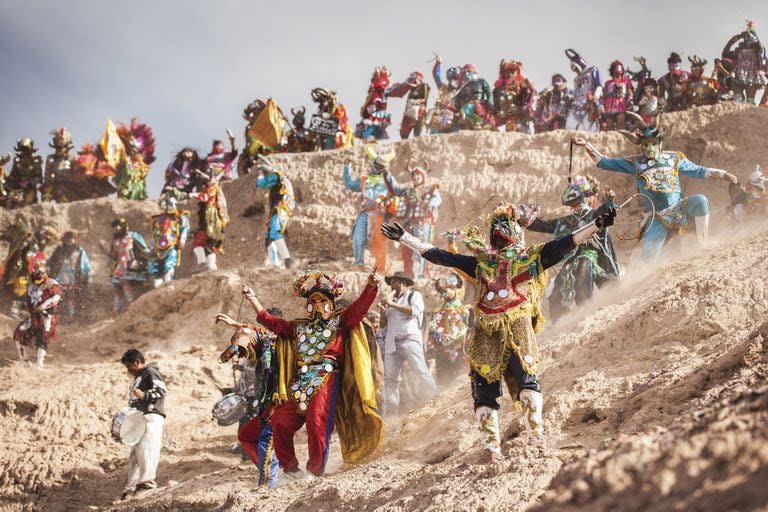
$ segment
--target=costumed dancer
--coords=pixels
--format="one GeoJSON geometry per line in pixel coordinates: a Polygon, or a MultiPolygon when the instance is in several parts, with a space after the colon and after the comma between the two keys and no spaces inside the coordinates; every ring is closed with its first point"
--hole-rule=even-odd
{"type": "Polygon", "coordinates": [[[458,123],[460,128],[474,130],[495,129],[496,123],[493,113],[493,95],[489,84],[484,78],[480,77],[476,67],[472,64],[467,64],[461,68],[461,85],[453,98],[454,106],[458,112],[458,123]]]}
{"type": "Polygon", "coordinates": [[[129,373],[134,379],[129,389],[128,396],[128,406],[136,409],[143,413],[146,426],[146,430],[138,443],[131,447],[128,472],[128,479],[122,494],[122,499],[126,499],[138,491],[157,489],[156,474],[160,459],[163,427],[166,416],[164,401],[167,394],[167,387],[156,362],[146,363],[144,355],[138,349],[128,349],[121,358],[121,362],[129,373]]]}
{"type": "MultiPolygon", "coordinates": [[[[134,231],[130,231],[126,218],[118,218],[112,222],[113,236],[109,250],[111,271],[110,279],[115,289],[114,308],[114,314],[120,313],[125,306],[133,301],[135,296],[134,283],[140,283],[146,281],[148,277],[148,262],[150,251],[142,235],[134,231]]],[[[106,248],[102,244],[102,249],[106,248]]]]}
{"type": "Polygon", "coordinates": [[[522,74],[522,62],[513,60],[509,61],[504,59],[499,64],[499,76],[494,85],[493,96],[496,126],[504,126],[507,132],[516,131],[533,134],[534,130],[533,120],[534,116],[534,103],[537,96],[532,82],[522,74]]]}
{"type": "Polygon", "coordinates": [[[210,181],[205,186],[203,190],[194,196],[198,201],[198,228],[194,236],[193,249],[199,271],[208,270],[213,271],[217,270],[217,253],[224,253],[225,229],[229,222],[229,217],[226,199],[220,186],[216,181],[210,181]]]}
{"type": "Polygon", "coordinates": [[[0,156],[0,206],[5,207],[10,206],[7,204],[8,198],[8,193],[7,188],[6,179],[8,172],[6,168],[6,164],[11,161],[12,157],[10,153],[4,156],[0,156]]]}
{"type": "Polygon", "coordinates": [[[413,71],[405,82],[393,84],[387,91],[387,96],[391,97],[400,98],[407,95],[405,109],[400,129],[400,133],[401,139],[407,139],[413,131],[414,138],[420,136],[424,127],[428,101],[430,90],[430,86],[424,82],[424,78],[422,73],[418,71],[413,71]]]}
{"type": "Polygon", "coordinates": [[[455,268],[474,279],[479,287],[479,299],[473,309],[474,321],[470,337],[470,376],[475,413],[484,437],[483,460],[488,462],[501,457],[501,443],[498,416],[498,399],[502,394],[502,380],[506,381],[511,397],[522,406],[524,424],[535,437],[543,437],[543,399],[538,377],[542,363],[534,333],[543,329],[543,317],[540,304],[547,282],[547,269],[555,265],[578,246],[591,238],[593,234],[612,224],[616,211],[610,210],[582,228],[566,236],[527,248],[524,241],[524,230],[538,214],[538,207],[503,203],[484,218],[489,240],[484,238],[480,228],[471,226],[461,230],[464,243],[473,255],[455,254],[422,241],[406,231],[398,224],[384,224],[381,229],[387,237],[408,245],[432,263],[455,268]]]}
{"type": "Polygon", "coordinates": [[[134,117],[128,125],[120,124],[115,130],[123,143],[124,149],[121,159],[116,167],[115,180],[117,192],[119,198],[134,200],[143,200],[148,197],[146,180],[150,170],[150,165],[155,159],[154,155],[155,143],[151,128],[145,124],[140,124],[134,117]]]}
{"type": "Polygon", "coordinates": [[[390,73],[385,66],[375,67],[365,102],[361,108],[360,113],[362,119],[357,126],[355,132],[355,136],[364,140],[367,140],[372,137],[377,140],[389,139],[386,129],[391,123],[391,115],[387,110],[387,96],[390,83],[390,73]]]}
{"type": "Polygon", "coordinates": [[[307,318],[289,321],[270,315],[257,299],[252,289],[244,285],[243,293],[256,312],[259,323],[279,336],[276,348],[278,371],[278,381],[275,400],[278,404],[271,418],[274,448],[286,479],[297,480],[303,477],[294,450],[294,435],[306,422],[309,457],[306,468],[311,475],[323,475],[330,446],[330,436],[335,426],[338,431],[344,463],[357,463],[376,452],[381,439],[383,423],[377,411],[368,344],[361,323],[378,292],[379,277],[375,270],[369,275],[367,284],[360,296],[346,310],[336,310],[335,301],[343,292],[343,284],[340,279],[317,271],[306,271],[294,281],[294,294],[307,300],[307,318]]]}
{"type": "Polygon", "coordinates": [[[66,231],[62,237],[62,242],[55,250],[48,262],[48,268],[49,272],[61,286],[61,298],[62,320],[72,321],[77,313],[83,309],[83,300],[88,287],[91,269],[90,259],[84,247],[79,243],[80,239],[79,233],[75,231],[66,231]]]}
{"type": "Polygon", "coordinates": [[[694,106],[712,105],[718,102],[718,88],[716,80],[703,74],[707,61],[695,55],[692,57],[688,57],[691,67],[689,79],[684,85],[683,90],[685,109],[694,106]]]}
{"type": "MultiPolygon", "coordinates": [[[[755,104],[756,93],[766,84],[765,76],[768,71],[768,59],[765,46],[760,41],[755,28],[754,22],[748,20],[746,30],[733,36],[726,44],[722,52],[723,60],[729,59],[733,64],[730,87],[736,101],[755,104]]],[[[766,104],[766,95],[764,94],[762,103],[766,104]]]]}
{"type": "MultiPolygon", "coordinates": [[[[432,242],[434,235],[434,227],[437,223],[440,206],[442,202],[438,182],[427,185],[427,175],[430,170],[426,162],[422,165],[408,166],[412,181],[412,186],[402,187],[393,182],[389,182],[392,193],[400,197],[400,199],[395,217],[403,226],[420,239],[426,242],[432,242]]],[[[422,279],[427,271],[426,261],[416,252],[402,244],[401,253],[404,273],[411,279],[422,279]]]]}
{"type": "MultiPolygon", "coordinates": [[[[555,321],[575,305],[581,306],[591,298],[594,286],[602,287],[609,280],[619,278],[620,270],[608,228],[604,228],[595,234],[563,259],[561,269],[554,282],[553,292],[550,297],[550,313],[555,321]]],[[[610,189],[606,194],[606,201],[598,207],[598,199],[600,192],[600,183],[593,177],[588,175],[569,178],[569,184],[562,196],[562,204],[573,209],[571,214],[549,220],[535,219],[527,229],[532,231],[552,234],[556,238],[572,233],[593,221],[602,214],[612,209],[617,209],[614,192],[610,189]]]]}
{"type": "MultiPolygon", "coordinates": [[[[239,322],[225,314],[218,314],[215,322],[222,322],[236,329],[230,340],[229,346],[220,356],[219,360],[223,363],[237,357],[235,366],[241,373],[234,391],[247,400],[247,412],[240,422],[238,433],[238,440],[244,452],[257,468],[259,475],[258,484],[271,487],[275,484],[279,465],[273,446],[273,436],[272,427],[269,421],[274,409],[272,400],[275,389],[277,371],[275,348],[276,336],[264,328],[253,324],[239,322]]],[[[280,309],[270,308],[269,313],[274,316],[281,316],[280,309]]]]}
{"type": "Polygon", "coordinates": [[[739,186],[732,184],[729,190],[731,201],[726,210],[726,216],[729,220],[742,221],[752,217],[759,219],[765,219],[768,214],[768,192],[766,189],[766,183],[768,179],[763,173],[760,166],[758,164],[754,171],[749,175],[747,183],[743,186],[739,186]]]}
{"type": "Polygon", "coordinates": [[[43,369],[44,359],[47,353],[48,345],[56,339],[57,315],[58,305],[61,299],[61,288],[58,282],[47,275],[45,257],[42,252],[38,252],[29,259],[30,282],[27,291],[26,303],[29,316],[16,327],[13,336],[21,363],[25,365],[29,365],[27,351],[33,343],[36,349],[36,365],[38,369],[43,369]]]}
{"type": "Polygon", "coordinates": [[[463,280],[457,272],[452,272],[446,279],[436,279],[434,283],[435,289],[442,299],[442,303],[433,315],[429,325],[429,338],[432,351],[435,361],[435,374],[437,382],[440,386],[449,386],[457,375],[466,374],[467,356],[467,341],[468,327],[470,323],[470,308],[463,304],[464,288],[463,280]]]}
{"type": "Polygon", "coordinates": [[[25,308],[27,297],[27,289],[30,282],[30,271],[31,259],[35,254],[43,252],[48,245],[58,239],[58,232],[51,226],[44,225],[35,231],[26,224],[23,218],[19,217],[13,227],[16,232],[8,249],[8,255],[2,267],[2,280],[12,299],[10,314],[14,317],[19,317],[25,308]]]}
{"type": "Polygon", "coordinates": [[[667,60],[668,68],[668,72],[658,80],[659,90],[659,96],[663,103],[666,111],[679,111],[685,109],[685,101],[684,90],[685,84],[689,79],[689,73],[681,68],[682,59],[678,53],[672,52],[667,60]]]}
{"type": "Polygon", "coordinates": [[[552,88],[543,90],[538,96],[536,112],[534,116],[536,121],[535,128],[535,132],[545,132],[565,128],[566,122],[571,104],[573,100],[573,93],[568,87],[567,82],[564,76],[560,74],[556,74],[552,76],[551,82],[552,88]]]}
{"type": "Polygon", "coordinates": [[[7,206],[11,208],[20,207],[37,203],[38,199],[37,192],[43,180],[43,160],[37,153],[33,140],[29,138],[23,138],[18,140],[14,149],[15,153],[11,170],[6,183],[8,194],[7,206]]]}
{"type": "Polygon", "coordinates": [[[566,49],[565,53],[571,63],[570,68],[575,73],[573,91],[573,99],[566,123],[566,129],[596,132],[600,130],[599,115],[599,102],[602,95],[602,81],[598,67],[588,65],[584,58],[572,49],[566,49]]]}
{"type": "Polygon", "coordinates": [[[426,123],[428,124],[430,133],[450,133],[458,130],[457,117],[457,112],[453,99],[461,84],[461,71],[459,67],[449,67],[446,72],[445,81],[441,78],[442,72],[442,62],[440,56],[436,54],[432,74],[433,78],[437,87],[438,95],[434,106],[427,115],[426,123]]]}
{"type": "Polygon", "coordinates": [[[196,150],[190,147],[185,147],[176,154],[173,160],[167,167],[165,171],[165,183],[163,189],[163,193],[174,193],[185,195],[192,194],[202,182],[201,188],[207,180],[203,180],[200,175],[203,170],[204,162],[199,156],[196,150]]]}
{"type": "Polygon", "coordinates": [[[646,124],[652,122],[654,116],[658,111],[662,109],[662,102],[659,97],[658,90],[658,84],[656,80],[651,77],[643,82],[641,93],[635,105],[636,112],[643,120],[646,124]]]}
{"type": "Polygon", "coordinates": [[[306,127],[306,107],[302,106],[298,109],[291,108],[290,112],[293,116],[291,122],[292,127],[287,136],[286,150],[291,153],[306,152],[314,151],[316,142],[314,136],[306,127]]]}
{"type": "Polygon", "coordinates": [[[292,264],[292,259],[285,241],[285,232],[288,220],[295,208],[295,197],[292,183],[286,176],[284,171],[274,164],[269,158],[259,155],[257,165],[259,173],[256,182],[258,188],[266,190],[264,197],[266,224],[267,233],[265,239],[267,250],[267,258],[265,263],[280,268],[290,268],[292,264]]]}
{"type": "Polygon", "coordinates": [[[608,130],[621,129],[626,128],[626,112],[632,109],[632,101],[634,94],[634,90],[631,78],[625,72],[623,63],[616,59],[609,67],[610,80],[606,81],[603,87],[602,105],[603,119],[604,122],[603,129],[608,130]]]}
{"type": "Polygon", "coordinates": [[[390,217],[397,211],[398,199],[391,191],[398,188],[395,178],[389,171],[389,164],[395,153],[377,155],[370,145],[367,149],[368,158],[372,160],[371,168],[368,173],[356,178],[352,178],[352,164],[350,160],[345,163],[343,176],[345,185],[348,190],[361,193],[362,197],[361,207],[352,229],[352,240],[354,259],[354,268],[361,269],[365,267],[364,258],[366,248],[369,244],[376,262],[376,268],[382,271],[386,270],[387,258],[387,240],[380,233],[378,228],[385,219],[390,217]]]}
{"type": "Polygon", "coordinates": [[[178,208],[178,199],[170,192],[162,194],[158,204],[163,208],[163,213],[152,217],[152,232],[151,255],[149,270],[155,288],[171,282],[174,278],[176,269],[180,266],[182,253],[188,237],[190,229],[189,212],[178,208]]]}
{"type": "Polygon", "coordinates": [[[642,57],[634,57],[633,60],[641,65],[641,70],[635,72],[628,69],[627,72],[630,76],[631,80],[635,82],[634,93],[632,100],[633,105],[636,107],[643,91],[643,87],[646,82],[652,78],[652,72],[648,67],[646,58],[641,56],[642,57]]]}
{"type": "Polygon", "coordinates": [[[221,182],[231,181],[234,178],[233,173],[233,167],[238,154],[234,134],[228,128],[227,133],[230,146],[230,151],[226,151],[223,141],[217,140],[213,140],[211,152],[206,157],[207,174],[214,180],[221,182]]]}
{"type": "Polygon", "coordinates": [[[74,160],[71,155],[71,151],[74,147],[70,134],[64,127],[51,132],[52,140],[49,145],[55,152],[46,157],[45,166],[45,182],[42,188],[41,196],[43,201],[50,201],[54,200],[58,203],[67,202],[76,198],[75,193],[77,185],[74,181],[74,160]]]}
{"type": "Polygon", "coordinates": [[[642,234],[642,256],[645,261],[655,260],[672,235],[682,233],[694,223],[698,241],[702,246],[707,239],[709,220],[709,206],[707,198],[700,194],[684,197],[679,175],[697,179],[714,178],[737,182],[735,176],[723,170],[704,167],[692,162],[681,152],[661,150],[665,136],[660,125],[660,114],[655,115],[653,122],[647,125],[637,114],[633,114],[638,128],[635,132],[618,131],[632,142],[640,146],[641,155],[622,158],[607,158],[583,138],[572,139],[574,144],[584,147],[599,169],[626,174],[633,178],[639,192],[651,198],[645,203],[646,221],[642,234]],[[655,207],[655,218],[649,219],[655,207]]]}
{"type": "Polygon", "coordinates": [[[78,200],[96,198],[109,196],[116,191],[115,187],[110,183],[109,178],[114,177],[114,169],[105,162],[100,147],[89,144],[84,144],[78,152],[73,164],[73,168],[74,178],[77,184],[77,190],[74,195],[78,200]]]}

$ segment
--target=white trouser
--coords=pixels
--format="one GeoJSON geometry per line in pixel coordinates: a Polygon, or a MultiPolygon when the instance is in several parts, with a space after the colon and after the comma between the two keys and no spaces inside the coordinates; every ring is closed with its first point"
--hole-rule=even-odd
{"type": "Polygon", "coordinates": [[[156,472],[160,457],[161,446],[164,417],[158,414],[145,414],[146,428],[145,433],[139,442],[131,448],[129,464],[128,480],[124,490],[130,492],[136,489],[137,484],[149,481],[154,481],[156,477],[156,472]]]}
{"type": "Polygon", "coordinates": [[[286,244],[285,239],[281,239],[277,240],[273,240],[269,245],[267,249],[268,255],[268,264],[283,268],[285,260],[290,259],[290,254],[286,244]]]}

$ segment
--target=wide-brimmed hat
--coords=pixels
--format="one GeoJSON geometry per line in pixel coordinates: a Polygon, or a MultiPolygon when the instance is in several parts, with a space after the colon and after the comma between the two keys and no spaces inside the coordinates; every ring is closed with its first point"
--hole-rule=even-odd
{"type": "Polygon", "coordinates": [[[390,276],[386,276],[385,279],[386,284],[391,286],[393,280],[400,280],[406,283],[407,286],[413,286],[414,282],[404,271],[399,271],[394,273],[394,274],[390,276]]]}

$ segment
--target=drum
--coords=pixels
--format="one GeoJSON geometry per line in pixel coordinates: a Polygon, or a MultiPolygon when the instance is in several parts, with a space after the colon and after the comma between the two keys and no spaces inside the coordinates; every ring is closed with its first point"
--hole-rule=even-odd
{"type": "Polygon", "coordinates": [[[131,407],[125,407],[118,412],[113,418],[111,432],[113,438],[117,441],[129,446],[134,446],[141,440],[146,430],[146,422],[143,413],[136,409],[131,407]]]}
{"type": "Polygon", "coordinates": [[[214,406],[212,412],[212,416],[220,426],[228,426],[237,422],[246,414],[247,408],[247,404],[245,398],[235,393],[230,393],[221,398],[214,406]]]}

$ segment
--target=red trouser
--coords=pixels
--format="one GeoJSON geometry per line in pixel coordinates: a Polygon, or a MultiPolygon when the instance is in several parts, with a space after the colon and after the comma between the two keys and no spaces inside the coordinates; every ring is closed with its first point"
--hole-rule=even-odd
{"type": "Polygon", "coordinates": [[[333,430],[337,373],[329,376],[324,386],[311,398],[305,415],[299,414],[297,404],[291,400],[276,408],[271,419],[274,449],[281,467],[287,472],[293,472],[299,469],[299,464],[295,454],[294,445],[294,435],[306,422],[309,458],[306,466],[307,470],[316,475],[321,475],[324,471],[330,444],[330,437],[333,430]]]}

